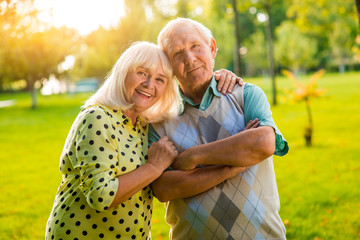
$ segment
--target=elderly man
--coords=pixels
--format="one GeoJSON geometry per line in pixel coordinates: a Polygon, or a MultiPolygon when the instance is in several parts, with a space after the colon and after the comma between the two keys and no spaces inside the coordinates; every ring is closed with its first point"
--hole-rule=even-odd
{"type": "Polygon", "coordinates": [[[153,124],[150,130],[150,143],[156,141],[162,136],[168,136],[174,143],[180,153],[174,163],[171,170],[165,172],[152,185],[155,194],[159,200],[166,203],[166,221],[171,226],[170,239],[285,239],[285,228],[278,213],[280,206],[272,158],[273,154],[281,156],[288,152],[288,145],[273,121],[270,106],[263,91],[255,85],[247,83],[243,86],[236,86],[233,92],[223,96],[217,91],[213,73],[214,61],[217,51],[216,43],[209,29],[197,22],[190,19],[179,18],[169,22],[158,35],[158,43],[169,58],[180,86],[183,103],[179,117],[157,124],[153,124]]]}

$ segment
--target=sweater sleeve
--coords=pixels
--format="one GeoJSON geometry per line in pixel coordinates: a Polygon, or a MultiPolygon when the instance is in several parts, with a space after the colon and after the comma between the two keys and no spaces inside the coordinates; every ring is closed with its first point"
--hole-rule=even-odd
{"type": "Polygon", "coordinates": [[[112,132],[113,131],[110,118],[101,108],[94,108],[92,109],[88,109],[78,127],[76,139],[76,162],[72,163],[74,168],[79,168],[80,172],[80,189],[84,194],[89,205],[96,210],[100,211],[107,210],[111,204],[116,194],[118,187],[117,170],[116,166],[118,157],[117,144],[116,140],[112,132]]]}

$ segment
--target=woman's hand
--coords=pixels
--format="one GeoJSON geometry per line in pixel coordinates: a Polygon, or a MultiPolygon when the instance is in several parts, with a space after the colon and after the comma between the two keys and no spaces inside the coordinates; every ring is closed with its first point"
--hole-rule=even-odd
{"type": "Polygon", "coordinates": [[[254,120],[250,120],[245,127],[244,131],[245,130],[250,130],[248,129],[256,128],[260,126],[260,122],[256,117],[254,120]]]}
{"type": "Polygon", "coordinates": [[[215,76],[215,80],[219,81],[218,82],[217,87],[218,91],[222,93],[224,95],[227,93],[225,92],[231,93],[234,88],[236,83],[237,83],[241,86],[243,85],[243,81],[242,78],[238,77],[232,72],[228,70],[224,69],[221,69],[214,72],[215,76]]]}
{"type": "Polygon", "coordinates": [[[171,140],[170,142],[169,137],[165,136],[160,138],[158,142],[153,143],[148,150],[148,159],[147,163],[152,164],[155,168],[156,169],[162,172],[168,168],[171,165],[178,154],[178,152],[175,146],[171,140]]]}

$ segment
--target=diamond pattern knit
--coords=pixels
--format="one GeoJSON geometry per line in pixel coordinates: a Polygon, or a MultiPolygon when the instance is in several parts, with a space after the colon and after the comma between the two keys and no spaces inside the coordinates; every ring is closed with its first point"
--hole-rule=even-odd
{"type": "MultiPolygon", "coordinates": [[[[279,202],[273,165],[271,157],[236,176],[203,193],[190,198],[171,201],[167,203],[166,221],[171,225],[170,239],[217,239],[221,240],[228,239],[285,239],[285,228],[278,214],[279,202]]],[[[207,110],[203,111],[187,105],[183,114],[162,124],[152,124],[160,136],[167,136],[173,141],[180,153],[190,147],[226,138],[243,130],[245,126],[243,108],[243,87],[236,87],[232,94],[214,98],[207,110]]]]}

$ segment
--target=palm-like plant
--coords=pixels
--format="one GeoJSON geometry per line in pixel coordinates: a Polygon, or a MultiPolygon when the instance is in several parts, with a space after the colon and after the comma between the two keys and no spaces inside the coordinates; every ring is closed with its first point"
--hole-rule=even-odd
{"type": "Polygon", "coordinates": [[[304,136],[307,148],[308,146],[309,148],[312,144],[313,122],[311,109],[310,104],[310,99],[322,96],[326,89],[318,89],[317,84],[317,80],[321,78],[326,71],[322,69],[312,75],[309,82],[306,84],[299,81],[293,73],[287,70],[282,70],[282,74],[288,77],[293,83],[294,89],[289,90],[289,92],[292,96],[295,101],[298,102],[304,101],[306,105],[306,109],[308,118],[308,123],[305,127],[303,136],[304,136]]]}

